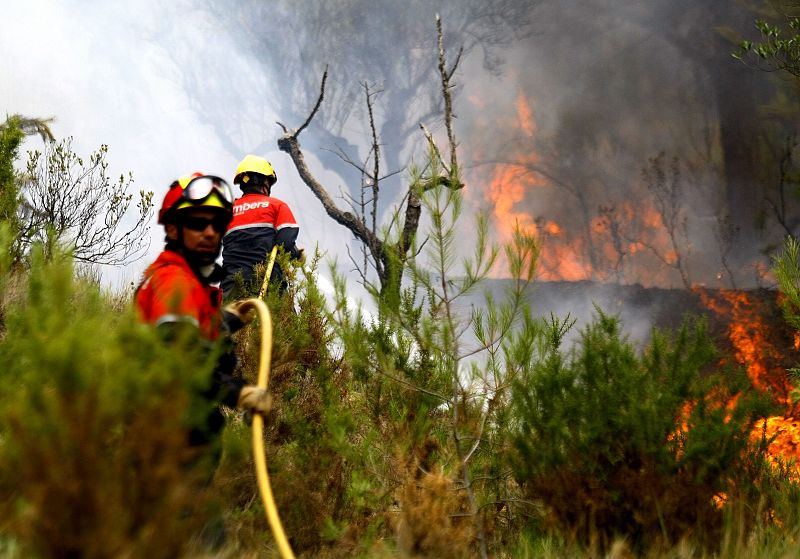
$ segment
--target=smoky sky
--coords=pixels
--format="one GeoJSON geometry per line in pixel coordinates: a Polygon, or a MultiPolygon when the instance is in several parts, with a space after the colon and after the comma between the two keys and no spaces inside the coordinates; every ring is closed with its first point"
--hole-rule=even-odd
{"type": "MultiPolygon", "coordinates": [[[[738,266],[732,279],[724,269],[718,231],[723,218],[770,211],[761,204],[773,175],[748,169],[748,152],[738,158],[742,168],[733,169],[732,136],[771,136],[769,148],[777,152],[788,125],[773,118],[769,128],[755,120],[771,80],[731,59],[735,42],[720,40],[718,30],[726,23],[729,36],[751,35],[752,16],[736,6],[720,7],[718,2],[610,1],[601,0],[486,3],[490,7],[512,5],[516,25],[483,10],[478,2],[409,2],[402,11],[397,2],[309,2],[300,11],[294,2],[137,1],[111,2],[34,0],[3,3],[4,31],[0,39],[0,101],[6,113],[55,118],[53,130],[57,137],[72,136],[75,149],[83,154],[108,143],[111,171],[134,174],[136,188],[154,191],[157,202],[175,177],[198,170],[231,178],[237,163],[245,153],[255,152],[271,160],[280,178],[273,194],[290,204],[302,229],[297,243],[310,251],[316,244],[347,271],[359,247],[348,230],[332,222],[275,143],[282,131],[275,122],[298,127],[316,99],[322,69],[327,65],[330,77],[321,113],[300,138],[311,168],[344,208],[346,195],[358,195],[360,175],[335,152],[345,153],[356,162],[368,159],[370,142],[365,116],[362,82],[379,92],[375,106],[386,172],[398,171],[387,183],[380,210],[383,221],[403,196],[410,161],[421,161],[426,143],[417,126],[423,121],[443,141],[441,105],[436,74],[434,13],[442,13],[451,63],[460,43],[469,46],[454,77],[456,125],[467,206],[460,242],[466,252],[474,242],[473,212],[487,211],[495,240],[507,240],[514,220],[543,237],[543,279],[587,279],[672,287],[683,283],[674,259],[679,255],[692,283],[755,285],[764,247],[780,241],[781,228],[753,229],[748,222],[727,257],[738,266]],[[673,245],[655,218],[658,191],[673,198],[673,245]],[[737,109],[724,95],[730,81],[749,84],[737,109]],[[760,191],[754,202],[729,186],[742,176],[742,191],[760,191]]],[[[102,269],[105,282],[116,289],[136,280],[162,246],[162,231],[153,223],[150,253],[123,269],[102,269]]],[[[39,140],[28,139],[25,148],[39,148],[39,140]]]]}

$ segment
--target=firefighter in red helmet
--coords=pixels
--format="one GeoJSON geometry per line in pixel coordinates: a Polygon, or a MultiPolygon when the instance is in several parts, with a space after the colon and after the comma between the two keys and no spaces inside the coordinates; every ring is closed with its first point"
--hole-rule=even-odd
{"type": "MultiPolygon", "coordinates": [[[[174,181],[166,194],[158,215],[158,223],[164,226],[166,234],[165,249],[147,269],[135,295],[135,304],[141,320],[155,326],[170,336],[174,331],[187,328],[196,330],[202,343],[211,348],[213,342],[219,341],[225,348],[214,370],[209,390],[205,395],[218,403],[264,413],[269,410],[269,399],[265,391],[233,376],[236,360],[229,334],[243,325],[242,318],[233,305],[222,309],[222,291],[214,285],[221,279],[221,267],[215,262],[221,251],[221,238],[232,218],[233,196],[229,185],[220,177],[195,173],[174,181]]],[[[224,419],[219,409],[215,406],[204,427],[194,429],[190,435],[191,444],[204,444],[223,427],[224,419]]]]}

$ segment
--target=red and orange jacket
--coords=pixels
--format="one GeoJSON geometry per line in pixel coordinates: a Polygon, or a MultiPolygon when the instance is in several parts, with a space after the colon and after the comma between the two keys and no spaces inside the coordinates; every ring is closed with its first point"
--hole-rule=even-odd
{"type": "Polygon", "coordinates": [[[258,193],[247,193],[234,202],[234,216],[223,239],[223,267],[226,273],[221,286],[227,297],[234,286],[234,274],[241,272],[244,280],[248,281],[252,278],[254,266],[266,260],[274,245],[279,245],[294,258],[298,257],[299,253],[295,243],[299,232],[299,228],[289,206],[279,199],[258,193]]]}
{"type": "MultiPolygon", "coordinates": [[[[235,407],[242,387],[246,381],[233,375],[237,360],[229,335],[220,336],[223,325],[222,290],[202,280],[179,252],[167,249],[147,269],[135,295],[135,304],[141,321],[156,326],[166,326],[168,331],[170,324],[191,324],[197,327],[200,335],[210,343],[200,345],[201,351],[212,351],[212,342],[218,339],[225,350],[221,353],[212,372],[210,385],[200,394],[209,401],[235,407]]],[[[202,424],[194,425],[189,434],[189,442],[193,445],[203,445],[209,443],[224,426],[224,417],[218,406],[212,406],[202,424]]],[[[230,324],[226,324],[224,332],[231,332],[230,324]]]]}
{"type": "Polygon", "coordinates": [[[171,250],[164,250],[145,272],[142,282],[136,291],[136,307],[142,321],[157,326],[170,323],[188,322],[197,326],[201,335],[209,341],[215,341],[219,335],[222,318],[221,310],[222,300],[222,291],[218,288],[202,282],[181,254],[171,250]]]}

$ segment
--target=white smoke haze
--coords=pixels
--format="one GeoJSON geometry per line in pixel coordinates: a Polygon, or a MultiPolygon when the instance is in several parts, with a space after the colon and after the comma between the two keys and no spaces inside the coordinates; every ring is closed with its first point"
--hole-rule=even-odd
{"type": "MultiPolygon", "coordinates": [[[[147,0],[107,3],[36,0],[29,2],[7,2],[3,9],[6,25],[0,39],[0,76],[0,103],[7,114],[56,118],[52,128],[56,137],[74,136],[74,150],[85,157],[102,143],[109,144],[110,176],[133,171],[136,189],[155,191],[156,209],[171,180],[196,170],[221,175],[230,181],[241,154],[228,152],[221,144],[218,134],[199,118],[179,79],[169,50],[172,43],[205,47],[196,60],[197,66],[240,68],[245,76],[246,57],[239,54],[226,36],[180,5],[147,0]]],[[[277,152],[273,139],[269,151],[260,153],[273,162],[281,179],[273,193],[291,205],[302,225],[299,243],[311,250],[317,241],[335,255],[337,246],[328,220],[304,210],[320,206],[292,174],[287,157],[277,152]]],[[[124,268],[101,267],[103,284],[117,291],[137,281],[144,269],[163,247],[163,230],[152,219],[150,252],[124,268]]],[[[263,125],[246,119],[234,96],[226,101],[231,121],[242,120],[251,130],[251,146],[264,141],[256,138],[263,125]]],[[[33,137],[26,142],[25,149],[41,149],[41,141],[33,137]]],[[[209,72],[204,78],[210,82],[220,78],[209,72]]],[[[264,122],[273,123],[276,115],[270,115],[264,122]]],[[[270,131],[277,136],[276,126],[270,131]]]]}
{"type": "MultiPolygon", "coordinates": [[[[55,118],[55,137],[74,136],[74,149],[83,156],[105,142],[112,174],[134,172],[135,188],[154,191],[157,206],[172,179],[198,169],[230,179],[240,158],[250,151],[269,158],[280,177],[273,194],[289,204],[302,226],[298,243],[310,252],[316,244],[346,272],[352,268],[348,254],[360,250],[349,231],[332,222],[275,143],[281,132],[275,120],[296,128],[308,114],[317,95],[323,66],[329,63],[329,83],[322,111],[300,138],[311,169],[334,197],[358,190],[359,174],[332,154],[339,148],[360,163],[367,156],[370,143],[359,79],[382,91],[375,104],[379,128],[399,135],[382,137],[385,172],[421,159],[425,144],[417,123],[421,120],[443,138],[436,79],[423,61],[435,55],[434,12],[442,13],[451,63],[459,43],[448,30],[469,29],[458,17],[481,3],[456,1],[360,4],[343,2],[340,20],[324,19],[333,5],[309,1],[302,10],[287,0],[233,3],[209,0],[91,2],[87,0],[2,0],[4,30],[0,38],[0,107],[8,114],[55,118]],[[385,59],[403,63],[382,73],[374,64],[385,59]],[[414,77],[428,76],[425,88],[411,88],[414,77]],[[402,123],[395,109],[408,106],[402,123]]],[[[755,180],[756,171],[731,168],[724,150],[748,130],[760,98],[741,102],[741,130],[729,131],[724,83],[744,76],[767,87],[768,77],[736,66],[726,46],[709,47],[714,28],[701,25],[727,23],[735,32],[747,33],[752,19],[735,5],[722,10],[708,0],[695,3],[639,0],[547,0],[509,3],[530,15],[530,33],[498,26],[488,58],[504,57],[506,63],[489,73],[481,46],[469,50],[454,78],[457,135],[465,182],[466,215],[479,208],[490,212],[494,237],[503,240],[516,218],[539,231],[552,249],[543,264],[544,279],[585,279],[676,288],[683,284],[677,272],[627,241],[625,258],[613,272],[609,233],[598,226],[599,207],[629,208],[638,220],[653,203],[642,176],[649,160],[664,151],[665,166],[676,156],[681,167],[681,207],[688,222],[691,282],[724,287],[714,228],[722,214],[762,210],[739,205],[752,199],[725,185],[755,180]],[[564,272],[569,267],[583,267],[578,275],[564,272]],[[503,172],[514,168],[507,181],[499,180],[503,172]]],[[[763,282],[749,266],[764,259],[759,250],[781,237],[772,230],[738,239],[739,288],[763,282]]],[[[134,282],[162,247],[163,233],[153,220],[149,253],[123,269],[103,268],[103,282],[115,290],[134,282]]],[[[384,219],[403,195],[407,171],[388,181],[380,210],[384,219]]],[[[462,246],[467,253],[474,242],[471,214],[464,216],[462,246]]],[[[39,148],[41,140],[30,138],[25,148],[39,148]]],[[[629,236],[645,235],[627,222],[629,236]]],[[[758,85],[743,91],[757,98],[758,85]]]]}

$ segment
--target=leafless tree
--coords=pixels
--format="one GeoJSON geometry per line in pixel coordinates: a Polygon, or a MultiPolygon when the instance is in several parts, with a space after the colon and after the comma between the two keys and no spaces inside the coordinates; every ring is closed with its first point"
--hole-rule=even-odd
{"type": "Polygon", "coordinates": [[[18,241],[24,251],[34,242],[54,240],[69,247],[75,260],[86,264],[121,265],[136,259],[146,251],[149,245],[148,224],[153,207],[152,192],[139,191],[135,206],[136,212],[133,223],[128,224],[123,220],[134,200],[134,194],[128,193],[134,181],[132,175],[122,175],[115,181],[108,176],[107,145],[102,145],[85,161],[71,149],[72,138],[68,138],[57,142],[47,142],[43,152],[36,150],[29,152],[26,173],[21,180],[20,228],[18,241]]]}
{"type": "MultiPolygon", "coordinates": [[[[383,235],[379,229],[376,218],[382,180],[397,172],[381,175],[380,156],[381,144],[373,116],[373,101],[376,93],[366,84],[362,83],[372,139],[367,162],[358,164],[344,154],[339,154],[344,160],[359,169],[362,179],[362,185],[368,185],[369,197],[357,205],[352,198],[346,198],[350,211],[339,206],[330,195],[330,190],[317,179],[308,167],[299,142],[299,136],[309,125],[319,110],[325,97],[328,72],[326,67],[322,77],[319,94],[314,107],[304,123],[295,129],[291,129],[279,122],[284,133],[278,141],[278,148],[289,154],[301,178],[321,202],[328,216],[351,231],[364,247],[370,265],[377,275],[381,294],[386,300],[397,300],[404,266],[418,228],[421,212],[420,194],[438,184],[443,184],[450,188],[459,189],[463,187],[457,176],[458,167],[455,138],[452,127],[452,78],[461,58],[462,50],[458,52],[455,62],[449,69],[446,64],[441,25],[441,20],[437,18],[441,91],[444,101],[444,121],[449,143],[449,165],[442,160],[442,175],[424,175],[418,183],[408,185],[403,201],[404,208],[396,214],[398,222],[389,225],[400,233],[393,239],[383,235]]],[[[420,124],[424,134],[435,157],[442,157],[433,137],[424,124],[420,124]]],[[[361,270],[365,286],[370,284],[365,270],[361,270]]]]}
{"type": "Polygon", "coordinates": [[[662,224],[668,236],[669,244],[666,250],[654,243],[642,240],[640,242],[665,265],[672,268],[678,272],[684,286],[689,289],[693,286],[687,264],[691,248],[688,235],[688,220],[682,198],[682,180],[679,161],[677,157],[671,158],[668,168],[665,162],[665,152],[661,153],[650,159],[649,164],[643,171],[643,179],[648,189],[653,196],[656,209],[661,219],[662,224]]]}
{"type": "MultiPolygon", "coordinates": [[[[381,191],[381,181],[387,176],[381,172],[381,142],[374,121],[373,104],[377,92],[366,83],[362,84],[372,142],[366,161],[358,163],[344,153],[339,154],[347,163],[357,168],[362,179],[361,189],[362,195],[358,199],[344,197],[349,209],[341,208],[330,195],[330,189],[321,183],[308,168],[298,138],[311,122],[323,102],[328,74],[327,67],[323,74],[319,94],[315,105],[308,117],[298,128],[291,129],[279,122],[284,133],[278,142],[279,149],[289,154],[301,178],[320,201],[329,217],[349,230],[361,243],[364,249],[364,256],[377,275],[380,288],[375,290],[391,310],[399,304],[400,287],[408,259],[416,255],[413,249],[423,207],[422,198],[425,192],[437,186],[456,190],[464,187],[458,177],[457,143],[453,127],[453,78],[463,52],[459,50],[452,65],[447,64],[441,18],[436,17],[440,91],[443,99],[444,125],[448,145],[447,156],[443,155],[433,135],[423,122],[420,127],[430,150],[430,164],[408,186],[400,208],[396,212],[387,229],[392,235],[378,231],[377,206],[381,191]]],[[[467,419],[460,415],[462,401],[471,398],[469,388],[463,385],[456,367],[452,372],[452,393],[449,402],[453,411],[452,434],[455,451],[459,461],[460,489],[465,491],[474,523],[481,557],[488,558],[488,548],[470,471],[470,462],[481,440],[480,429],[477,437],[468,436],[467,419]]],[[[442,285],[441,301],[435,303],[444,306],[449,318],[451,296],[446,285],[442,285]]],[[[370,282],[364,269],[361,280],[369,287],[370,282]]],[[[457,356],[457,345],[453,339],[448,338],[453,345],[452,352],[457,356]]],[[[482,427],[486,421],[486,411],[479,422],[482,427]]]]}
{"type": "MultiPolygon", "coordinates": [[[[438,71],[426,23],[438,12],[448,24],[447,44],[463,45],[465,55],[481,58],[488,73],[500,75],[506,50],[531,32],[532,13],[539,0],[449,0],[433,3],[424,0],[390,1],[343,0],[306,3],[300,11],[292,0],[242,0],[233,4],[219,0],[204,0],[195,3],[194,14],[213,24],[214,31],[230,38],[234,46],[248,55],[246,69],[218,56],[218,43],[207,41],[205,34],[181,34],[167,21],[156,31],[159,41],[172,37],[168,52],[180,70],[172,75],[187,92],[198,117],[213,128],[225,148],[238,159],[245,152],[257,153],[269,150],[275,139],[254,130],[253,123],[263,122],[265,113],[277,114],[286,123],[302,123],[315,101],[321,74],[330,67],[324,105],[315,116],[315,128],[304,136],[304,144],[332,148],[315,152],[323,167],[344,176],[350,171],[333,150],[333,146],[342,146],[350,153],[368,146],[351,132],[357,123],[364,122],[361,86],[365,80],[384,90],[374,106],[377,110],[376,128],[390,149],[381,151],[385,169],[402,168],[408,148],[412,148],[419,122],[429,122],[441,113],[441,98],[435,84],[438,71]],[[276,40],[275,29],[293,40],[276,40]],[[209,64],[217,79],[209,80],[209,64]],[[194,64],[199,53],[205,64],[194,64]]],[[[346,178],[349,194],[357,198],[359,184],[346,178]]],[[[386,184],[398,185],[400,180],[386,180],[386,184]]]]}

